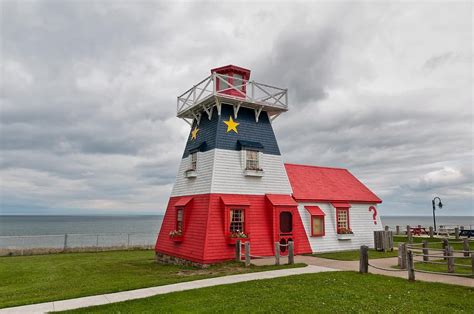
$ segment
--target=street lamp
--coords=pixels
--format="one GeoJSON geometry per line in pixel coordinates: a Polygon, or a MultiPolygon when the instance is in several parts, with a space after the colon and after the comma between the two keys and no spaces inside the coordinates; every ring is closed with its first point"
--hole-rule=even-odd
{"type": "Polygon", "coordinates": [[[440,210],[443,206],[443,205],[440,198],[438,197],[434,197],[432,201],[433,215],[434,227],[434,231],[436,231],[436,224],[435,211],[436,203],[435,205],[435,200],[438,199],[438,206],[440,210]]]}

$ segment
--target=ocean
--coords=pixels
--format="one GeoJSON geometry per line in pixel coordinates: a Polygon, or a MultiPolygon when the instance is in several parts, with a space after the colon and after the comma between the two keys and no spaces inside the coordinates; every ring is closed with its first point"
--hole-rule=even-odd
{"type": "MultiPolygon", "coordinates": [[[[10,216],[0,216],[0,236],[48,235],[79,234],[136,233],[155,235],[158,233],[163,219],[163,215],[138,215],[76,216],[31,216],[27,215],[21,216],[8,215],[10,216]]],[[[417,226],[418,225],[429,226],[433,224],[432,216],[382,216],[381,219],[384,226],[387,225],[391,227],[398,225],[403,228],[407,225],[417,226]]],[[[437,226],[446,225],[450,226],[457,225],[464,225],[467,229],[469,226],[474,227],[474,216],[437,216],[437,226]]]]}

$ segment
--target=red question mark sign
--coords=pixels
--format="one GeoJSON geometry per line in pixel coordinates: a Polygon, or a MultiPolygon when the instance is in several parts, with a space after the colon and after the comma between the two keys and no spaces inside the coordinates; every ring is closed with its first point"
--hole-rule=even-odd
{"type": "Polygon", "coordinates": [[[373,221],[376,226],[377,223],[376,218],[377,214],[377,210],[375,206],[370,206],[368,210],[369,210],[369,212],[373,210],[374,214],[373,212],[373,221]]]}

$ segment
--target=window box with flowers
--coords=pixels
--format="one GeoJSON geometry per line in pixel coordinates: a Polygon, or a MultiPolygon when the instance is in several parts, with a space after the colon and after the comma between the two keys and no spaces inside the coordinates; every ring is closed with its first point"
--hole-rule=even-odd
{"type": "Polygon", "coordinates": [[[338,240],[349,240],[353,238],[354,236],[354,234],[350,228],[340,228],[339,230],[338,228],[337,236],[338,240]]]}
{"type": "Polygon", "coordinates": [[[169,235],[170,239],[175,242],[182,242],[183,240],[183,236],[182,231],[178,230],[174,230],[169,233],[169,235]]]}
{"type": "Polygon", "coordinates": [[[229,235],[227,238],[227,243],[231,245],[234,245],[238,242],[236,241],[241,241],[241,243],[248,242],[250,239],[250,235],[243,232],[237,231],[229,234],[229,235]]]}

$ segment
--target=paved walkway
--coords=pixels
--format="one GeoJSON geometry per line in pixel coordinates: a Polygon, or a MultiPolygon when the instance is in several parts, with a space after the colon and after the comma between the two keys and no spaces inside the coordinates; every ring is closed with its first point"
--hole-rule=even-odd
{"type": "Polygon", "coordinates": [[[144,298],[167,293],[194,289],[207,287],[255,280],[268,279],[293,275],[315,273],[333,271],[337,271],[337,269],[319,266],[310,265],[306,267],[276,270],[272,271],[258,272],[234,275],[205,279],[174,284],[113,293],[58,301],[15,307],[0,309],[0,313],[42,313],[56,311],[68,310],[130,300],[144,298]]]}
{"type": "MultiPolygon", "coordinates": [[[[334,268],[340,270],[359,271],[359,261],[343,261],[333,260],[309,256],[304,256],[300,255],[295,257],[295,263],[303,263],[311,265],[334,268]]],[[[443,283],[461,285],[463,286],[474,287],[474,279],[466,277],[432,274],[416,272],[416,280],[431,282],[439,282],[443,283]]],[[[398,261],[397,256],[392,258],[370,259],[368,264],[378,267],[390,269],[393,265],[397,265],[398,261]]],[[[408,279],[407,270],[398,270],[394,269],[389,271],[385,270],[380,270],[369,266],[369,272],[371,273],[403,278],[408,279]]],[[[251,261],[257,265],[269,265],[274,263],[274,258],[268,258],[251,261]]],[[[286,263],[286,258],[282,257],[281,263],[286,263]]]]}

